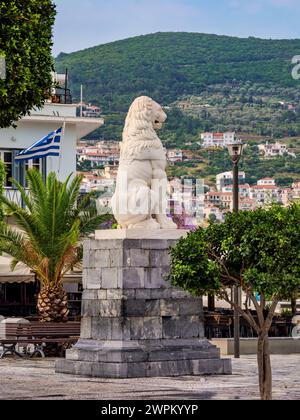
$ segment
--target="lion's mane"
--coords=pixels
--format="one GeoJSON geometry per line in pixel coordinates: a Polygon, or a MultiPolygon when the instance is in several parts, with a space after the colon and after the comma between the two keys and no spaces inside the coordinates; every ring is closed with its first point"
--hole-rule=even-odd
{"type": "Polygon", "coordinates": [[[136,99],[132,104],[127,115],[123,132],[123,140],[120,144],[121,152],[121,161],[134,160],[143,150],[164,149],[161,141],[157,135],[153,126],[153,108],[155,103],[150,97],[143,96],[136,99]]]}

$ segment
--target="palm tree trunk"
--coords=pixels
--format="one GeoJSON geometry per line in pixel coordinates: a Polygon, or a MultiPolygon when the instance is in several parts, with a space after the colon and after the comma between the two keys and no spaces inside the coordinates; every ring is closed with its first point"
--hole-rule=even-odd
{"type": "Polygon", "coordinates": [[[269,342],[268,333],[263,329],[258,336],[258,350],[257,354],[259,375],[259,383],[261,399],[264,400],[272,400],[272,375],[270,355],[269,348],[269,342]]]}
{"type": "Polygon", "coordinates": [[[69,313],[68,306],[67,295],[63,288],[62,284],[54,285],[48,284],[42,286],[38,296],[38,302],[37,306],[39,317],[42,322],[67,322],[69,313]]]}

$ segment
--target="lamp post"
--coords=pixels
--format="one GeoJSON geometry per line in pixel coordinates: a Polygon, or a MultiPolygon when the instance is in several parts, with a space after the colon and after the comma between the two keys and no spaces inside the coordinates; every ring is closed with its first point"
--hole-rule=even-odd
{"type": "MultiPolygon", "coordinates": [[[[233,166],[233,212],[239,212],[239,169],[238,165],[243,152],[244,145],[240,140],[228,145],[229,154],[232,160],[233,166]]],[[[240,319],[238,311],[234,308],[234,358],[240,358],[240,319]]],[[[239,286],[234,286],[234,305],[241,305],[241,290],[239,286]]]]}

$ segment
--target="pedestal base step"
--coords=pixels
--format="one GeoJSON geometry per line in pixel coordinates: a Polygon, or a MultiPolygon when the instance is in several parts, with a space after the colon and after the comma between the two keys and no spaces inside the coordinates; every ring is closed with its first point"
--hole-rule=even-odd
{"type": "Polygon", "coordinates": [[[64,360],[63,359],[56,362],[56,372],[82,376],[108,378],[130,378],[153,377],[165,377],[207,375],[222,375],[226,374],[231,375],[231,359],[207,359],[160,361],[150,362],[116,363],[93,362],[64,360]]]}
{"type": "Polygon", "coordinates": [[[96,377],[120,378],[176,376],[223,374],[231,374],[231,359],[220,359],[220,352],[218,348],[212,345],[205,339],[179,340],[151,340],[144,342],[139,341],[123,342],[88,340],[80,340],[73,349],[67,350],[66,359],[57,361],[56,366],[56,372],[96,377]]]}

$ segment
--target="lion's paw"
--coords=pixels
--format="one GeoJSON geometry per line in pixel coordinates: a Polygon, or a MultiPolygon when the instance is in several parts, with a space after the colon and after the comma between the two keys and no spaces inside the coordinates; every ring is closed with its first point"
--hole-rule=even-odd
{"type": "Polygon", "coordinates": [[[160,224],[156,222],[153,218],[151,218],[142,222],[130,225],[129,228],[130,229],[135,229],[152,230],[156,230],[160,229],[160,224]]]}
{"type": "Polygon", "coordinates": [[[164,215],[161,215],[157,216],[157,221],[159,224],[161,229],[166,229],[171,230],[176,229],[178,228],[176,224],[171,219],[164,215]]]}

